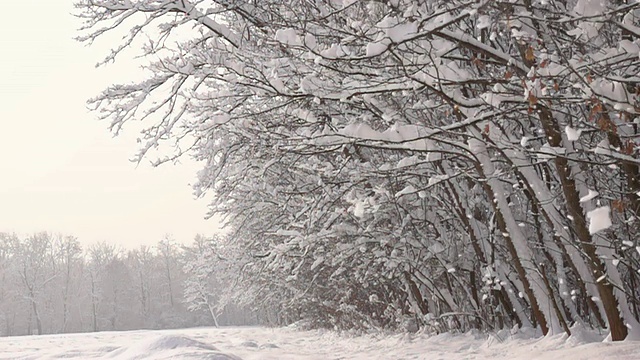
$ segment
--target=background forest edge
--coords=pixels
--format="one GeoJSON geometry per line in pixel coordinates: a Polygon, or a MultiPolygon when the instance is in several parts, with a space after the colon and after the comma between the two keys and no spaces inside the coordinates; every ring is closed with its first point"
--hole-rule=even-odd
{"type": "Polygon", "coordinates": [[[144,246],[127,250],[102,242],[84,248],[75,237],[42,233],[22,237],[8,233],[0,233],[0,336],[142,329],[164,329],[211,325],[244,325],[267,324],[275,314],[248,308],[241,308],[228,303],[222,304],[235,275],[227,272],[231,267],[215,257],[219,245],[216,237],[208,238],[198,235],[190,245],[180,245],[168,235],[152,247],[144,246]]]}

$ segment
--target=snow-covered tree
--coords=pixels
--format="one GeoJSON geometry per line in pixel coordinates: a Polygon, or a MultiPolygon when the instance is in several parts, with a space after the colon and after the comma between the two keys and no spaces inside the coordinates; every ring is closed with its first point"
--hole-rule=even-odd
{"type": "MultiPolygon", "coordinates": [[[[69,236],[56,236],[53,241],[53,264],[55,271],[59,275],[55,284],[60,293],[59,303],[61,303],[62,310],[56,310],[61,312],[61,318],[60,333],[69,332],[72,314],[72,310],[77,310],[78,306],[78,301],[74,301],[80,291],[84,262],[82,256],[82,248],[77,238],[69,236]]],[[[76,332],[82,328],[75,328],[76,332]]]]}
{"type": "Polygon", "coordinates": [[[216,250],[216,239],[212,239],[198,243],[197,251],[191,259],[185,264],[184,271],[189,275],[185,281],[184,294],[184,300],[188,305],[188,309],[192,311],[204,309],[208,311],[216,327],[219,326],[218,318],[221,312],[220,301],[223,289],[216,277],[220,275],[218,271],[221,268],[219,264],[222,260],[216,250]]]}
{"type": "Polygon", "coordinates": [[[311,3],[297,0],[249,2],[232,0],[150,1],[79,0],[76,4],[84,25],[80,40],[91,42],[110,32],[124,31],[124,40],[104,59],[107,64],[133,45],[142,51],[145,80],[112,86],[89,101],[115,134],[134,119],[142,121],[140,160],[163,143],[174,147],[174,154],[155,160],[156,165],[189,154],[204,164],[195,187],[197,195],[214,192],[211,212],[224,215],[242,260],[242,282],[250,299],[280,309],[279,322],[307,318],[321,326],[395,326],[412,315],[422,325],[440,329],[533,324],[544,333],[570,332],[570,323],[579,320],[608,328],[614,341],[639,334],[637,284],[640,193],[638,149],[640,40],[640,4],[620,1],[557,1],[517,0],[512,2],[415,0],[370,1],[322,0],[311,3]]]}

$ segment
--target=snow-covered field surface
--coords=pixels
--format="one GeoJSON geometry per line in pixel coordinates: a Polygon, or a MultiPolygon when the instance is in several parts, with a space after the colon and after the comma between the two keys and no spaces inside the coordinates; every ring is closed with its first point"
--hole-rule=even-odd
{"type": "Polygon", "coordinates": [[[246,359],[405,359],[453,360],[464,359],[561,359],[565,360],[598,359],[640,359],[640,342],[604,343],[599,341],[601,337],[583,332],[569,339],[561,336],[542,338],[533,338],[523,333],[512,335],[507,332],[485,336],[470,334],[455,335],[447,334],[429,337],[425,335],[382,335],[350,336],[329,332],[249,327],[236,328],[201,328],[178,330],[111,332],[78,334],[10,337],[0,339],[0,359],[173,359],[200,359],[213,360],[246,359]]]}

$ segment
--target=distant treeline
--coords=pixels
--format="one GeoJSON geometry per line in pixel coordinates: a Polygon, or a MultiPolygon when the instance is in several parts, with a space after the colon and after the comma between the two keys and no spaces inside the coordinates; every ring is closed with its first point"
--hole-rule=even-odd
{"type": "MultiPolygon", "coordinates": [[[[4,336],[151,328],[155,329],[211,325],[215,324],[211,314],[217,315],[220,325],[244,325],[257,323],[263,315],[239,309],[230,304],[219,310],[203,306],[218,294],[213,273],[190,278],[184,269],[186,265],[203,256],[213,240],[198,236],[190,246],[179,245],[168,236],[152,247],[143,246],[133,250],[125,250],[107,243],[98,243],[84,249],[76,237],[57,235],[43,232],[24,237],[8,233],[0,233],[0,335],[4,336]],[[185,293],[192,300],[188,304],[185,300],[185,293]]],[[[197,270],[192,263],[187,268],[197,270]]]]}

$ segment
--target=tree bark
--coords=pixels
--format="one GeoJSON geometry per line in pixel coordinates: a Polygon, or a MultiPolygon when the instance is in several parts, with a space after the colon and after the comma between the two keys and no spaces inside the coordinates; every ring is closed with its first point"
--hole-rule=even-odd
{"type": "MultiPolygon", "coordinates": [[[[596,279],[603,277],[606,273],[604,264],[597,255],[596,248],[588,229],[586,219],[580,204],[580,198],[567,159],[555,156],[554,161],[560,180],[568,212],[573,218],[574,228],[582,248],[588,259],[587,263],[596,279]]],[[[614,294],[612,285],[604,281],[598,281],[596,285],[606,314],[613,341],[624,340],[628,332],[618,308],[618,302],[614,294]]],[[[542,106],[537,106],[538,113],[550,146],[557,147],[562,147],[562,137],[558,124],[554,120],[549,109],[542,106]]]]}

